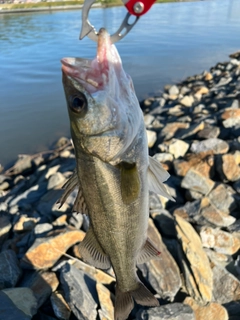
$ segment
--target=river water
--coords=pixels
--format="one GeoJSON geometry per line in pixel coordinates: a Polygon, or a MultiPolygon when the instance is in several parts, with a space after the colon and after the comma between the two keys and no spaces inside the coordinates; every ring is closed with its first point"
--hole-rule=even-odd
{"type": "MultiPolygon", "coordinates": [[[[81,10],[71,11],[51,11],[42,13],[0,14],[0,163],[7,166],[16,158],[18,154],[29,153],[45,150],[62,135],[69,136],[69,125],[65,101],[61,81],[60,58],[68,56],[77,56],[90,58],[95,55],[96,45],[87,38],[82,41],[78,41],[81,23],[81,10]]],[[[228,60],[228,54],[240,49],[240,0],[212,0],[207,1],[155,4],[149,13],[142,17],[129,34],[116,45],[122,58],[125,70],[132,76],[138,98],[141,99],[160,92],[165,84],[177,82],[190,75],[202,72],[220,61],[228,60]]],[[[116,31],[120,24],[126,12],[124,6],[105,9],[92,9],[89,21],[98,28],[105,26],[110,32],[116,31]]]]}

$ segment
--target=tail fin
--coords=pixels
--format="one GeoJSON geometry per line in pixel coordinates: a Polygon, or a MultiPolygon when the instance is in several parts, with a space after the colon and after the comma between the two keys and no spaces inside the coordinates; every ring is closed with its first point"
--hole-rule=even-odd
{"type": "Polygon", "coordinates": [[[123,292],[116,285],[116,292],[115,307],[114,320],[126,320],[134,306],[133,298],[138,304],[145,306],[150,306],[155,307],[159,306],[159,302],[158,301],[150,291],[139,281],[137,289],[133,291],[123,292]]]}

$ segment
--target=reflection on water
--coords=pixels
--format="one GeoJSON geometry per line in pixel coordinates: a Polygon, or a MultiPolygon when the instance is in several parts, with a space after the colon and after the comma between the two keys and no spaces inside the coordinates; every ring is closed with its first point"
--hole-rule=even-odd
{"type": "MultiPolygon", "coordinates": [[[[78,56],[91,58],[95,55],[96,44],[86,38],[79,42],[81,19],[81,10],[71,11],[0,15],[0,159],[0,163],[5,164],[16,157],[17,153],[25,153],[38,151],[46,148],[61,135],[69,135],[67,112],[61,82],[60,59],[65,56],[78,56]]],[[[240,31],[240,0],[209,0],[196,2],[157,4],[143,17],[139,21],[129,34],[116,45],[122,58],[125,70],[132,76],[138,97],[142,99],[150,94],[158,93],[166,83],[179,81],[189,75],[197,73],[207,69],[219,61],[226,60],[228,54],[239,49],[240,43],[239,37],[240,31]]],[[[95,9],[91,11],[90,20],[97,28],[104,26],[112,33],[118,29],[126,12],[124,6],[106,9],[95,9]]]]}

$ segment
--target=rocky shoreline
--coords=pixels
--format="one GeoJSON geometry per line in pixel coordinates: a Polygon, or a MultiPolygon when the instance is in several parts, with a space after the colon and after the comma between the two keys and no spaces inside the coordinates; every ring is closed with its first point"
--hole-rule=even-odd
{"type": "MultiPolygon", "coordinates": [[[[149,236],[156,244],[161,252],[161,258],[138,266],[138,272],[141,279],[160,301],[161,306],[156,308],[135,307],[128,319],[209,320],[240,320],[240,117],[240,52],[230,55],[230,61],[220,63],[201,74],[191,77],[176,85],[167,85],[162,96],[149,98],[141,102],[149,143],[149,152],[170,172],[171,177],[166,183],[172,196],[176,199],[175,203],[167,200],[155,194],[150,194],[149,236]]],[[[72,213],[76,190],[60,209],[56,204],[62,193],[61,187],[71,175],[75,166],[74,152],[70,141],[66,138],[60,138],[54,150],[34,155],[22,155],[11,169],[0,173],[0,318],[7,320],[13,319],[23,320],[84,319],[89,320],[102,319],[113,320],[114,278],[112,270],[105,272],[88,265],[78,259],[79,255],[76,246],[83,239],[88,226],[88,219],[85,215],[72,213]]]]}

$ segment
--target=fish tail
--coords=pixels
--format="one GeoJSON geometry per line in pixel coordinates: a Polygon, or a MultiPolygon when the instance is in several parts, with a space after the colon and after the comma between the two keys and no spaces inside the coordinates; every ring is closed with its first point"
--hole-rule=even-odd
{"type": "Polygon", "coordinates": [[[150,291],[139,281],[138,284],[138,288],[133,291],[122,292],[116,285],[116,289],[115,310],[114,316],[114,320],[126,320],[134,306],[134,302],[133,299],[139,304],[143,306],[155,307],[159,306],[159,302],[158,301],[150,291]]]}

